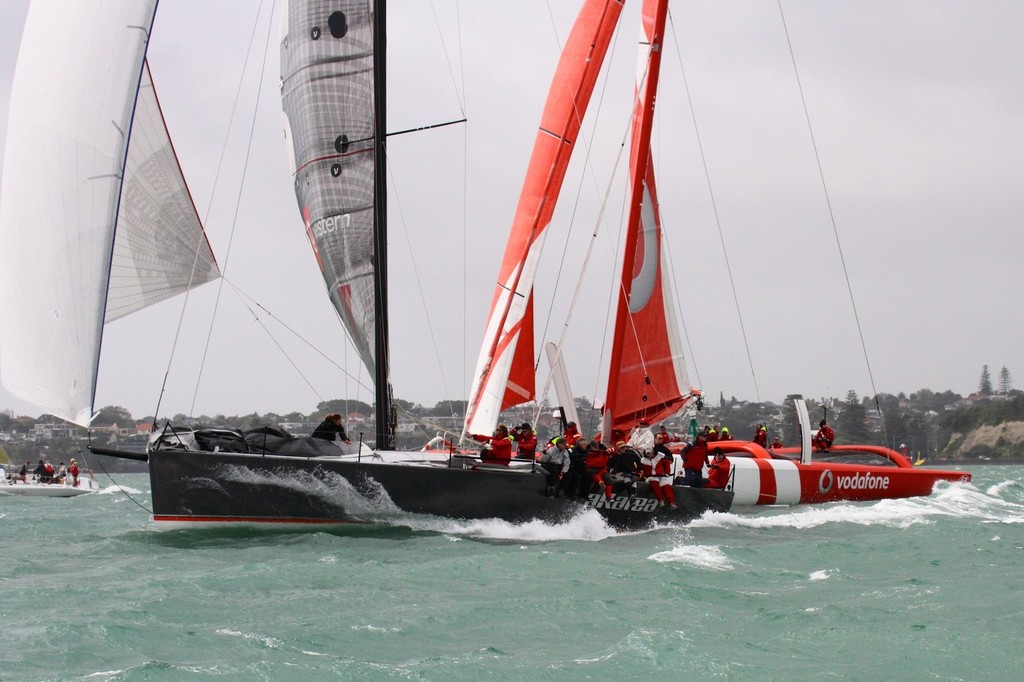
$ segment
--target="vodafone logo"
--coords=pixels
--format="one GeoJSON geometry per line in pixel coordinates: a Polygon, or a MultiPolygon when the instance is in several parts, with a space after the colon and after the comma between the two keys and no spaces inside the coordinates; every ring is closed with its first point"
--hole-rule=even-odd
{"type": "Polygon", "coordinates": [[[859,474],[845,475],[836,477],[830,470],[824,470],[819,478],[818,489],[820,494],[828,494],[834,486],[838,490],[885,490],[889,488],[890,480],[888,476],[880,475],[875,475],[869,472],[859,474]]]}
{"type": "Polygon", "coordinates": [[[864,474],[857,474],[850,476],[842,476],[837,478],[837,488],[841,490],[874,490],[879,489],[884,490],[889,488],[889,477],[866,473],[864,474]]]}

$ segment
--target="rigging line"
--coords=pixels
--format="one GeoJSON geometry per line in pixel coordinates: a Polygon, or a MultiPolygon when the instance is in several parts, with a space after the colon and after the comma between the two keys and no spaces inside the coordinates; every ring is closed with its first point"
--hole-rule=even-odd
{"type": "MultiPolygon", "coordinates": [[[[462,130],[463,136],[463,168],[462,188],[463,200],[462,211],[463,215],[462,230],[462,304],[461,345],[461,380],[460,385],[464,387],[468,386],[467,366],[468,328],[466,322],[468,315],[468,270],[469,266],[468,251],[468,148],[468,126],[464,126],[462,130]]],[[[464,111],[469,106],[465,80],[464,53],[462,38],[460,4],[456,1],[455,8],[458,28],[457,32],[459,53],[460,77],[463,92],[466,99],[463,103],[464,111]]]]}
{"type": "Polygon", "coordinates": [[[855,320],[868,374],[875,400],[877,411],[881,414],[878,398],[878,392],[876,388],[864,336],[844,254],[830,197],[804,93],[787,24],[785,18],[781,0],[777,0],[780,16],[785,34],[798,89],[820,178],[834,236],[839,254],[843,272],[855,320]]]}
{"type": "MultiPolygon", "coordinates": [[[[120,492],[124,496],[133,503],[152,516],[153,511],[145,506],[129,493],[127,489],[118,483],[103,464],[101,459],[97,458],[95,462],[102,472],[120,492]]],[[[76,447],[80,456],[84,462],[87,462],[84,450],[82,448],[80,443],[76,443],[76,447]]],[[[89,437],[91,443],[91,429],[89,429],[89,437]]],[[[92,476],[92,472],[89,468],[89,475],[92,476]]],[[[158,421],[154,417],[154,424],[158,421]]],[[[92,478],[95,482],[95,477],[92,478]]]]}
{"type": "MultiPolygon", "coordinates": [[[[199,387],[209,350],[213,327],[219,308],[223,287],[224,277],[226,272],[237,225],[237,220],[249,165],[249,159],[251,155],[256,126],[257,115],[260,103],[269,50],[271,45],[270,35],[273,24],[273,20],[268,20],[259,80],[250,123],[250,128],[242,170],[242,176],[239,183],[226,252],[224,266],[222,270],[222,278],[218,285],[213,311],[201,360],[189,415],[194,415],[195,405],[198,398],[199,387]]],[[[271,3],[270,15],[272,19],[277,0],[271,3]]]]}
{"type": "MultiPolygon", "coordinates": [[[[241,95],[244,76],[255,42],[256,30],[264,4],[261,0],[253,24],[233,104],[223,142],[222,148],[204,217],[202,221],[204,238],[198,241],[189,280],[189,285],[185,292],[182,303],[178,321],[169,354],[167,364],[153,414],[158,416],[171,368],[183,327],[185,313],[189,302],[196,269],[203,244],[207,242],[205,228],[211,212],[214,199],[217,195],[217,190],[226,155],[228,144],[241,95]]],[[[151,75],[151,85],[155,98],[156,89],[151,75]]],[[[154,419],[154,430],[156,423],[154,419]]]]}
{"type": "MultiPolygon", "coordinates": [[[[242,290],[234,283],[225,277],[224,281],[242,300],[244,305],[252,311],[247,301],[262,311],[295,337],[345,375],[347,380],[352,380],[361,388],[371,393],[373,389],[347,370],[347,352],[350,344],[344,344],[346,355],[346,368],[340,365],[330,357],[324,353],[297,331],[248,294],[242,290]]],[[[357,366],[362,367],[361,363],[357,366]]]]}
{"type": "MultiPolygon", "coordinates": [[[[410,254],[411,265],[426,320],[427,328],[441,377],[442,388],[446,397],[450,395],[447,384],[437,341],[437,337],[433,329],[424,292],[423,282],[418,269],[415,256],[416,252],[412,245],[404,215],[404,211],[401,200],[394,189],[397,185],[393,172],[393,167],[390,163],[386,165],[393,190],[389,194],[395,201],[398,211],[403,235],[410,254]]],[[[456,417],[453,407],[449,401],[452,417],[456,417]]]]}
{"type": "MultiPolygon", "coordinates": [[[[717,229],[725,260],[728,277],[742,336],[757,400],[761,402],[760,392],[750,348],[733,275],[719,212],[715,198],[703,144],[692,98],[685,72],[678,39],[674,39],[676,54],[683,77],[684,88],[687,96],[687,100],[696,136],[696,140],[717,229]]],[[[669,18],[675,37],[675,28],[670,11],[669,18]]]]}

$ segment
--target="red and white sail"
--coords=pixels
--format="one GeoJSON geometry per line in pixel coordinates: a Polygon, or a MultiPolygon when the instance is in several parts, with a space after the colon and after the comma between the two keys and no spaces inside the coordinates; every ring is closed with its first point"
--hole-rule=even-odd
{"type": "Polygon", "coordinates": [[[623,0],[587,0],[580,11],[563,51],[550,89],[500,271],[477,365],[466,418],[466,432],[471,433],[491,433],[501,410],[535,399],[535,376],[533,324],[533,285],[543,242],[579,132],[582,121],[622,8],[623,0]]]}
{"type": "Polygon", "coordinates": [[[627,432],[642,418],[654,423],[682,409],[689,398],[687,377],[667,264],[662,248],[662,227],[650,144],[667,11],[667,0],[645,0],[642,12],[643,23],[638,61],[637,101],[634,111],[630,159],[630,206],[623,253],[623,264],[614,329],[602,433],[607,438],[614,428],[627,432]]]}

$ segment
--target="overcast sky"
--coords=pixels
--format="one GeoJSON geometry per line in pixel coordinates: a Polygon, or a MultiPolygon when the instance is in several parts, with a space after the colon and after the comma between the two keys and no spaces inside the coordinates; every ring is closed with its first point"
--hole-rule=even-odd
{"type": "MultiPolygon", "coordinates": [[[[995,377],[1003,365],[1024,384],[1024,63],[1024,2],[782,1],[785,18],[814,136],[812,142],[778,4],[768,1],[673,3],[653,142],[662,209],[685,328],[690,380],[711,395],[778,401],[791,392],[816,397],[932,389],[971,393],[986,363],[995,377]],[[828,207],[830,202],[849,277],[848,287],[828,207]],[[849,290],[856,303],[867,363],[849,290]]],[[[566,0],[496,0],[489,2],[389,1],[389,129],[394,131],[467,117],[467,124],[391,138],[390,235],[393,377],[396,396],[425,404],[466,397],[497,272],[550,77],[579,3],[566,0]]],[[[282,135],[275,24],[244,184],[242,168],[260,62],[256,56],[243,75],[243,55],[255,24],[260,57],[268,25],[255,0],[161,0],[149,54],[155,84],[183,168],[227,278],[301,336],[301,341],[261,312],[247,312],[233,288],[208,285],[192,300],[159,413],[227,414],[309,412],[323,399],[346,397],[372,401],[365,376],[331,309],[298,216],[282,135]],[[211,309],[219,293],[219,311],[200,373],[211,309]],[[230,111],[241,80],[242,102],[229,136],[230,111]],[[215,184],[222,151],[226,162],[215,184]]],[[[612,53],[608,80],[599,83],[549,236],[537,292],[538,335],[556,336],[623,137],[632,94],[640,0],[629,0],[612,53]],[[570,256],[556,289],[555,278],[567,242],[570,256]]],[[[139,417],[155,412],[181,307],[180,298],[108,327],[96,406],[122,405],[139,417]]],[[[619,182],[610,193],[608,211],[565,351],[575,394],[600,397],[606,314],[623,190],[619,182]]],[[[27,0],[4,0],[0,7],[0,131],[6,131],[7,102],[27,0]]],[[[41,412],[0,390],[0,408],[33,415],[41,412]]]]}

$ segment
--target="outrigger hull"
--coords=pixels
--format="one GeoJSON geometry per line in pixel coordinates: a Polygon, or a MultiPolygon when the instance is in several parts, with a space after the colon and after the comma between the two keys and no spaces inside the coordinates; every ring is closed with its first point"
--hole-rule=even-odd
{"type": "Polygon", "coordinates": [[[827,452],[817,452],[814,461],[802,463],[798,447],[769,450],[749,441],[720,441],[709,444],[711,448],[719,447],[725,452],[732,466],[729,488],[735,493],[734,510],[743,506],[811,504],[842,501],[871,501],[930,495],[938,482],[958,483],[970,482],[972,476],[967,472],[916,467],[905,457],[885,447],[849,445],[836,446],[827,452]]]}
{"type": "Polygon", "coordinates": [[[149,456],[154,522],[167,526],[238,524],[328,524],[392,522],[387,517],[387,506],[371,502],[386,497],[402,512],[433,515],[456,519],[499,519],[516,523],[537,520],[554,523],[567,521],[588,505],[602,515],[611,526],[622,529],[641,529],[657,524],[688,522],[710,511],[728,511],[732,503],[732,492],[675,486],[677,510],[659,508],[645,485],[632,498],[620,493],[607,502],[600,493],[591,493],[585,501],[546,497],[543,474],[526,470],[487,468],[454,468],[445,463],[381,463],[338,458],[300,458],[262,454],[176,450],[155,450],[149,456]]]}

